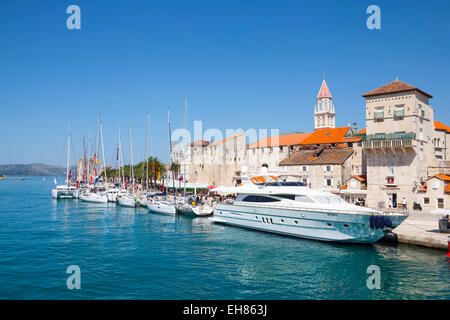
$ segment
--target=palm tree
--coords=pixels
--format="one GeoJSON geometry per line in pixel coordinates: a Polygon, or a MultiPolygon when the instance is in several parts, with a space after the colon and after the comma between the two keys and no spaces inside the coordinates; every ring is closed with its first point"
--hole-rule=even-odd
{"type": "Polygon", "coordinates": [[[173,172],[174,176],[174,179],[177,180],[178,180],[179,175],[180,171],[180,164],[176,162],[174,162],[170,165],[169,170],[173,172]]]}
{"type": "Polygon", "coordinates": [[[166,177],[166,168],[164,164],[156,157],[149,157],[148,160],[148,166],[150,183],[153,188],[156,184],[157,179],[161,180],[166,177]]]}

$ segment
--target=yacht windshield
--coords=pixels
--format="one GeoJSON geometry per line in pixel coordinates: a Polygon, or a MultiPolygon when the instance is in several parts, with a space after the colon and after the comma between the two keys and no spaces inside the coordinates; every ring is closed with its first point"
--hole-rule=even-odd
{"type": "Polygon", "coordinates": [[[327,204],[340,203],[344,203],[345,201],[340,198],[340,197],[332,195],[326,195],[321,196],[312,196],[313,199],[318,202],[322,204],[327,204]]]}

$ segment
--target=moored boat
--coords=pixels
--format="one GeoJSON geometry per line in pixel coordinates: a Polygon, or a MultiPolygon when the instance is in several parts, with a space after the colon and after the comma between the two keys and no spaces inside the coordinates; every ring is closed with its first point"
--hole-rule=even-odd
{"type": "Polygon", "coordinates": [[[365,243],[372,243],[377,241],[393,228],[394,223],[398,225],[408,217],[404,215],[382,213],[373,209],[349,204],[336,195],[322,191],[310,189],[300,182],[273,182],[260,183],[229,188],[222,188],[222,191],[228,194],[237,194],[236,200],[225,203],[218,203],[212,221],[220,223],[262,231],[303,238],[326,241],[365,243]]]}
{"type": "Polygon", "coordinates": [[[86,202],[97,203],[107,203],[108,201],[107,195],[103,193],[99,193],[86,191],[81,193],[80,192],[79,199],[86,202]]]}
{"type": "Polygon", "coordinates": [[[175,203],[171,201],[165,200],[164,200],[153,199],[148,201],[147,206],[148,209],[153,212],[168,215],[175,216],[176,214],[176,207],[175,203]]]}

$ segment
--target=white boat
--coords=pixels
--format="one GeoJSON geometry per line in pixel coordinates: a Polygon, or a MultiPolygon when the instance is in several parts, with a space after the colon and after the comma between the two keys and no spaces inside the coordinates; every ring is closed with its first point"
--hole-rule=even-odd
{"type": "Polygon", "coordinates": [[[157,213],[174,216],[176,215],[176,206],[174,202],[166,200],[149,200],[147,204],[147,208],[151,211],[157,213]]]}
{"type": "Polygon", "coordinates": [[[122,195],[118,197],[118,201],[119,205],[127,207],[135,207],[138,205],[137,198],[137,197],[131,194],[125,194],[127,195],[122,195]]]}
{"type": "Polygon", "coordinates": [[[70,199],[74,198],[77,194],[77,189],[75,186],[71,186],[70,183],[71,169],[69,172],[70,160],[70,147],[71,143],[70,134],[70,123],[68,124],[67,141],[67,151],[66,174],[66,184],[64,185],[57,185],[56,177],[54,180],[55,186],[55,188],[51,190],[52,198],[57,199],[63,199],[61,198],[70,199]]]}
{"type": "Polygon", "coordinates": [[[208,216],[212,214],[214,210],[214,208],[207,204],[201,204],[203,205],[199,205],[192,208],[192,211],[198,216],[208,216]]]}
{"type": "Polygon", "coordinates": [[[117,188],[113,188],[105,191],[105,193],[109,202],[117,202],[119,197],[127,194],[127,192],[125,189],[117,188]]]}
{"type": "Polygon", "coordinates": [[[79,199],[86,202],[97,203],[107,203],[108,201],[107,195],[103,193],[99,193],[91,192],[85,191],[87,192],[83,192],[79,195],[79,199]]]}
{"type": "Polygon", "coordinates": [[[202,203],[197,203],[196,200],[196,196],[188,196],[190,197],[186,197],[184,201],[180,202],[178,202],[176,208],[178,213],[188,216],[207,216],[212,214],[214,210],[210,205],[202,203]]]}
{"type": "Polygon", "coordinates": [[[390,231],[395,219],[396,224],[407,219],[406,215],[392,217],[388,214],[379,212],[373,209],[349,204],[336,195],[322,191],[310,189],[300,182],[273,182],[260,183],[229,188],[220,188],[216,191],[228,194],[237,194],[236,200],[217,204],[212,220],[215,222],[262,231],[303,238],[327,241],[366,243],[372,243],[377,241],[390,231]]]}
{"type": "Polygon", "coordinates": [[[63,185],[59,185],[52,189],[52,198],[57,199],[62,199],[64,198],[69,199],[76,198],[76,195],[78,192],[77,188],[74,186],[63,185]]]}

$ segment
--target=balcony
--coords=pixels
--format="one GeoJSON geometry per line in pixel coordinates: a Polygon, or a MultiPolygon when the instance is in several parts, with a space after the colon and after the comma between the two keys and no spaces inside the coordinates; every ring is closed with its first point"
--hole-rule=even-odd
{"type": "Polygon", "coordinates": [[[393,133],[389,134],[378,134],[370,135],[366,136],[363,142],[363,148],[369,149],[380,148],[399,148],[412,147],[414,146],[413,142],[416,136],[416,133],[393,133]]]}

